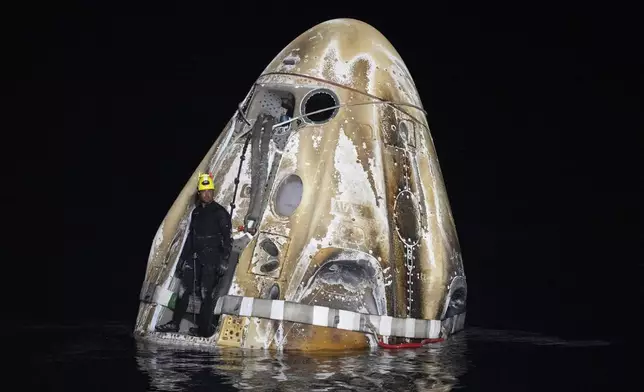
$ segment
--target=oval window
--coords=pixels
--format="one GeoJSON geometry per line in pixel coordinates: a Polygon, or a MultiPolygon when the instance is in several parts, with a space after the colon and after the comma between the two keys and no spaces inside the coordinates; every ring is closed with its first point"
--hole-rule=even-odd
{"type": "Polygon", "coordinates": [[[337,97],[332,91],[324,89],[325,90],[315,90],[303,99],[301,111],[307,121],[318,124],[323,123],[328,121],[336,114],[338,110],[337,106],[339,101],[337,97]]]}
{"type": "Polygon", "coordinates": [[[282,216],[290,216],[297,208],[301,202],[303,191],[303,183],[299,176],[292,174],[285,178],[280,185],[276,193],[275,200],[275,209],[278,214],[282,216]]]}

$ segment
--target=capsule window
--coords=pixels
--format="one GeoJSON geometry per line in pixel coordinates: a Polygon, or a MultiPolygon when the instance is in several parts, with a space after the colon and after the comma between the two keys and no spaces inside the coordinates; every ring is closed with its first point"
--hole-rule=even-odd
{"type": "Polygon", "coordinates": [[[263,250],[271,256],[273,257],[277,257],[279,253],[279,252],[276,245],[269,239],[265,239],[260,245],[263,250]]]}
{"type": "Polygon", "coordinates": [[[271,257],[269,260],[260,267],[260,271],[263,273],[267,273],[272,272],[279,267],[279,262],[277,258],[271,257]]]}
{"type": "Polygon", "coordinates": [[[279,299],[280,293],[279,285],[276,282],[271,288],[269,292],[269,299],[276,300],[274,299],[279,299]]]}
{"type": "Polygon", "coordinates": [[[290,216],[297,208],[301,202],[303,191],[303,184],[301,179],[299,176],[292,174],[285,178],[280,185],[276,193],[275,200],[275,209],[277,213],[282,216],[290,216]]]}
{"type": "Polygon", "coordinates": [[[311,91],[302,101],[301,111],[306,121],[317,124],[324,123],[328,121],[335,116],[338,110],[337,106],[339,102],[339,100],[333,91],[322,89],[311,91]]]}

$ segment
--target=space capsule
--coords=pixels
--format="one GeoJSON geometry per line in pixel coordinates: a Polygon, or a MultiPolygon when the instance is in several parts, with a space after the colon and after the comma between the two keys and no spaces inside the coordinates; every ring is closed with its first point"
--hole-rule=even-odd
{"type": "Polygon", "coordinates": [[[388,40],[372,26],[354,19],[335,19],[316,25],[292,41],[265,68],[172,205],[153,239],[142,289],[135,330],[136,338],[175,344],[299,350],[374,348],[379,341],[389,344],[444,338],[464,328],[467,286],[457,234],[437,156],[422,104],[409,70],[388,40]],[[199,337],[186,334],[199,308],[200,297],[193,296],[179,333],[158,333],[154,327],[170,319],[179,288],[178,279],[173,275],[185,238],[195,198],[197,175],[212,172],[216,186],[215,200],[231,212],[233,247],[231,267],[218,286],[215,311],[219,316],[213,337],[199,337]]]}

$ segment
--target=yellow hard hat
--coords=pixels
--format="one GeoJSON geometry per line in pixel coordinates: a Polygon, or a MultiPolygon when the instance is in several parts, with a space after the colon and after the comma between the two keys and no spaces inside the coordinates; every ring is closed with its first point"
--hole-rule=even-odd
{"type": "Polygon", "coordinates": [[[215,189],[213,180],[212,175],[204,173],[199,175],[198,185],[198,189],[199,191],[208,190],[213,190],[215,189]]]}

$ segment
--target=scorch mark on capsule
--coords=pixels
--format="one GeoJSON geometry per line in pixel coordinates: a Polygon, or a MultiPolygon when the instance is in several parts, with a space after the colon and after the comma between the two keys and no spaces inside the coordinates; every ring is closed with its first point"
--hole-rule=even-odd
{"type": "Polygon", "coordinates": [[[153,248],[151,253],[155,255],[158,253],[158,249],[161,245],[163,241],[164,235],[163,231],[165,222],[162,222],[157,231],[155,238],[153,242],[153,248]]]}

